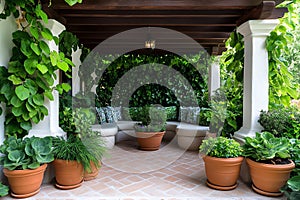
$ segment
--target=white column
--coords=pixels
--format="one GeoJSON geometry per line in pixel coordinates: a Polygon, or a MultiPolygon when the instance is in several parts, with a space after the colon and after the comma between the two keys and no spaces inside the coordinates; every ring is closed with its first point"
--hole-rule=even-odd
{"type": "Polygon", "coordinates": [[[269,34],[276,26],[279,22],[279,20],[251,20],[241,25],[237,30],[244,36],[245,51],[244,66],[244,83],[243,106],[243,127],[233,135],[238,141],[243,142],[244,140],[243,138],[247,136],[254,137],[255,133],[261,131],[262,128],[258,122],[260,111],[268,109],[268,91],[269,87],[268,74],[268,55],[265,44],[266,38],[269,34]]]}
{"type": "MultiPolygon", "coordinates": [[[[53,91],[54,101],[50,101],[49,99],[45,99],[45,103],[44,104],[48,109],[48,116],[45,116],[44,120],[41,121],[37,124],[33,124],[32,128],[29,132],[29,137],[34,135],[35,136],[41,137],[50,136],[63,136],[66,134],[59,126],[59,96],[58,92],[55,90],[53,91]]],[[[65,28],[64,25],[63,25],[55,20],[51,19],[49,19],[47,24],[44,25],[51,31],[54,36],[58,36],[65,28]]],[[[50,41],[44,41],[47,42],[49,46],[51,51],[58,51],[58,47],[55,43],[54,41],[48,42],[50,41]]],[[[54,85],[58,84],[59,83],[58,79],[59,75],[58,69],[56,72],[57,78],[57,80],[55,80],[54,85]]]]}
{"type": "Polygon", "coordinates": [[[78,50],[72,53],[72,61],[75,65],[76,66],[72,68],[72,96],[75,96],[80,90],[80,79],[78,74],[79,68],[79,67],[81,64],[80,55],[82,54],[82,50],[80,49],[78,49],[78,50]]]}
{"type": "MultiPolygon", "coordinates": [[[[12,15],[5,20],[0,20],[0,66],[7,66],[12,53],[11,51],[13,47],[12,37],[12,33],[17,30],[17,26],[15,22],[15,19],[12,15]]],[[[5,106],[2,102],[0,105],[2,107],[3,111],[2,115],[0,115],[0,145],[4,141],[4,137],[5,133],[4,134],[5,110],[5,106]]],[[[0,13],[2,12],[5,3],[4,0],[0,0],[0,13]]]]}
{"type": "Polygon", "coordinates": [[[217,59],[209,66],[209,70],[208,87],[209,96],[210,98],[213,94],[214,96],[214,91],[220,88],[220,70],[219,59],[217,59]]]}

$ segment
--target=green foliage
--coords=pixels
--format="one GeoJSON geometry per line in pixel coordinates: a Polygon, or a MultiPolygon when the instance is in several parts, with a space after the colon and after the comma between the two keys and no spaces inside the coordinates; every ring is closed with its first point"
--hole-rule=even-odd
{"type": "Polygon", "coordinates": [[[291,145],[288,139],[284,137],[277,138],[272,134],[268,132],[263,132],[261,133],[256,133],[256,137],[252,138],[253,137],[245,137],[245,143],[243,146],[244,155],[245,157],[249,157],[254,160],[262,162],[263,161],[270,161],[275,164],[275,160],[278,159],[285,159],[290,158],[290,151],[291,145]]]}
{"type": "Polygon", "coordinates": [[[91,125],[95,124],[96,116],[94,112],[92,112],[92,110],[88,108],[77,108],[73,114],[74,124],[76,129],[75,132],[80,135],[78,136],[90,137],[95,135],[99,135],[97,133],[91,130],[91,125]]]}
{"type": "MultiPolygon", "coordinates": [[[[54,157],[57,159],[76,161],[82,164],[85,170],[90,171],[91,167],[90,164],[91,160],[97,166],[99,166],[99,155],[101,155],[101,152],[90,152],[86,145],[83,142],[80,138],[74,135],[69,135],[66,140],[64,138],[58,137],[53,139],[53,149],[54,157]],[[92,154],[93,153],[97,153],[97,157],[92,154]]],[[[94,138],[92,138],[94,146],[96,144],[97,144],[98,140],[94,138]]]]}
{"type": "Polygon", "coordinates": [[[293,69],[293,63],[298,62],[296,56],[299,52],[295,54],[295,58],[293,53],[299,44],[298,43],[297,37],[299,37],[299,32],[298,30],[300,17],[299,16],[299,5],[300,5],[298,0],[296,0],[287,5],[289,11],[284,17],[280,19],[280,23],[271,33],[266,42],[266,46],[268,51],[269,57],[269,84],[270,82],[269,99],[270,103],[277,104],[282,104],[286,107],[290,105],[290,99],[299,99],[299,83],[297,84],[293,79],[297,78],[296,74],[292,74],[291,71],[297,71],[293,69]]]}
{"type": "Polygon", "coordinates": [[[68,138],[66,141],[61,138],[56,139],[55,153],[58,158],[68,160],[76,160],[84,165],[85,170],[90,171],[90,162],[94,163],[95,166],[99,167],[99,162],[102,158],[106,150],[105,144],[100,133],[91,130],[91,125],[95,123],[96,117],[94,113],[91,109],[87,108],[77,108],[72,111],[70,107],[65,107],[63,111],[60,114],[60,125],[63,130],[67,132],[68,138]],[[73,150],[78,153],[80,151],[82,155],[80,155],[77,157],[71,152],[69,152],[73,150]],[[66,156],[62,155],[65,151],[66,156]],[[86,162],[89,161],[89,163],[86,162]]]}
{"type": "Polygon", "coordinates": [[[164,108],[160,107],[143,107],[142,112],[143,112],[140,119],[142,122],[135,125],[135,130],[139,132],[155,132],[164,131],[166,127],[166,122],[167,116],[164,110],[164,108]]]}
{"type": "Polygon", "coordinates": [[[5,168],[10,170],[19,169],[34,169],[38,168],[41,164],[50,162],[54,159],[52,151],[52,138],[50,137],[41,138],[35,137],[20,139],[15,138],[17,137],[9,136],[3,143],[0,147],[0,151],[3,155],[0,159],[0,164],[5,168]]]}
{"type": "Polygon", "coordinates": [[[244,70],[243,72],[244,60],[244,47],[243,36],[235,31],[231,33],[229,38],[225,44],[228,51],[224,52],[220,58],[221,78],[222,82],[221,83],[221,91],[223,91],[226,97],[227,101],[227,116],[225,121],[223,125],[222,135],[226,136],[233,133],[239,129],[242,125],[243,96],[243,76],[244,70]]]}
{"type": "Polygon", "coordinates": [[[71,6],[72,6],[78,3],[82,3],[82,0],[65,0],[65,2],[69,4],[71,6]]]}
{"type": "MultiPolygon", "coordinates": [[[[290,11],[280,20],[280,24],[271,33],[266,42],[266,46],[269,56],[269,84],[270,82],[269,97],[270,107],[275,104],[282,104],[286,107],[290,105],[290,100],[299,98],[299,83],[294,80],[299,72],[299,65],[296,64],[299,60],[297,56],[299,52],[297,49],[299,45],[297,37],[299,37],[298,31],[299,25],[299,1],[295,0],[286,5],[290,11]]],[[[227,51],[223,53],[220,59],[222,85],[229,103],[227,108],[228,116],[224,124],[223,130],[223,134],[232,133],[240,129],[242,125],[243,85],[244,48],[243,36],[234,31],[226,42],[227,51]]]]}
{"type": "Polygon", "coordinates": [[[242,148],[241,148],[240,144],[233,139],[228,138],[224,137],[221,136],[221,137],[212,138],[211,136],[210,138],[203,140],[203,141],[199,148],[201,153],[203,153],[209,156],[220,158],[232,158],[236,157],[241,156],[242,152],[242,148]]]}
{"type": "Polygon", "coordinates": [[[5,19],[12,14],[17,18],[19,29],[12,34],[14,46],[12,50],[12,56],[6,70],[6,67],[0,67],[0,102],[5,102],[7,114],[5,125],[5,131],[7,135],[11,135],[15,134],[19,137],[26,135],[31,128],[31,123],[37,123],[45,118],[43,117],[48,115],[48,111],[44,104],[45,99],[53,100],[52,90],[56,89],[60,92],[67,91],[71,88],[65,84],[59,85],[54,84],[56,77],[55,72],[59,69],[68,75],[71,71],[70,66],[74,66],[71,60],[65,57],[64,53],[60,52],[52,51],[45,41],[53,41],[58,45],[58,38],[52,35],[51,31],[44,25],[48,23],[48,18],[46,14],[42,9],[41,1],[23,1],[18,0],[14,1],[5,1],[5,7],[4,11],[0,16],[0,18],[5,19]]]}
{"type": "MultiPolygon", "coordinates": [[[[100,107],[104,107],[111,104],[112,92],[121,77],[135,67],[151,63],[157,63],[171,67],[182,75],[181,78],[187,79],[192,87],[200,107],[207,107],[208,96],[207,89],[207,66],[209,59],[201,54],[190,57],[181,57],[172,54],[158,55],[143,55],[129,54],[123,55],[118,58],[118,56],[111,55],[104,57],[97,54],[93,55],[89,54],[92,58],[85,60],[85,66],[95,66],[94,68],[81,66],[80,71],[80,77],[82,80],[92,80],[86,83],[84,91],[90,91],[90,88],[94,85],[98,85],[96,91],[97,95],[96,100],[96,106],[100,107]],[[93,72],[99,77],[102,77],[94,83],[91,77],[93,72]],[[110,65],[101,76],[99,75],[104,65],[110,65]]],[[[138,107],[146,105],[157,104],[164,106],[179,106],[179,102],[181,103],[188,99],[188,95],[184,94],[176,98],[174,95],[176,93],[171,89],[176,88],[181,91],[185,91],[184,84],[180,85],[181,82],[173,77],[162,75],[162,81],[171,85],[169,89],[157,84],[151,84],[145,85],[137,89],[132,96],[129,103],[131,107],[138,107]]],[[[144,80],[149,80],[150,78],[148,69],[145,67],[143,72],[135,77],[131,77],[132,80],[138,80],[142,78],[144,80]]],[[[125,104],[120,96],[120,101],[116,100],[118,102],[125,104]]],[[[137,83],[133,83],[128,87],[133,87],[137,83]]]]}
{"type": "Polygon", "coordinates": [[[288,200],[298,200],[300,197],[300,174],[299,176],[295,176],[291,178],[287,181],[287,183],[281,191],[283,191],[288,200]]]}
{"type": "Polygon", "coordinates": [[[268,111],[261,111],[261,113],[258,122],[263,126],[264,130],[273,134],[277,137],[283,137],[300,139],[300,112],[297,108],[291,107],[286,108],[282,106],[276,106],[278,107],[274,107],[268,111]]]}
{"type": "Polygon", "coordinates": [[[0,197],[4,197],[4,196],[8,195],[9,189],[9,187],[5,185],[0,182],[0,197]]]}
{"type": "Polygon", "coordinates": [[[291,175],[292,176],[300,175],[300,143],[299,139],[290,139],[291,144],[290,153],[291,154],[291,158],[294,162],[296,166],[296,167],[293,171],[291,175]]]}

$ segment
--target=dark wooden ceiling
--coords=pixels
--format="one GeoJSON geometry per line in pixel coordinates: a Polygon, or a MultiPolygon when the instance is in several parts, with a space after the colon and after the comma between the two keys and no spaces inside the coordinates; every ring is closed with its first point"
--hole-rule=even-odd
{"type": "MultiPolygon", "coordinates": [[[[49,8],[46,0],[43,7],[50,17],[56,19],[65,25],[67,30],[75,34],[86,47],[93,48],[100,43],[109,37],[126,30],[142,27],[162,27],[175,30],[185,34],[191,37],[204,47],[209,53],[216,54],[220,54],[224,49],[224,43],[231,33],[237,26],[250,19],[273,19],[282,17],[286,9],[275,7],[284,0],[271,1],[255,0],[84,0],[82,4],[78,4],[72,7],[68,5],[62,0],[52,0],[52,6],[49,8]]],[[[188,45],[183,45],[183,51],[192,53],[193,49],[189,49],[188,45]]],[[[164,40],[164,42],[180,42],[176,41],[168,40],[164,40]]],[[[123,45],[128,45],[125,40],[123,45]]]]}

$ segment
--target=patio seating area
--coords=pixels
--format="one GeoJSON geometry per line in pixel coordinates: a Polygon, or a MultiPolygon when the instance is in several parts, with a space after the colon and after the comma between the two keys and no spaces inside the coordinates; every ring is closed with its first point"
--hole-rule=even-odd
{"type": "MultiPolygon", "coordinates": [[[[76,199],[80,200],[84,199],[107,200],[159,200],[208,200],[212,199],[245,200],[268,200],[272,199],[279,200],[284,198],[282,197],[273,198],[263,196],[256,193],[247,185],[240,180],[236,189],[229,191],[222,191],[211,189],[205,184],[206,180],[204,162],[197,151],[193,151],[179,152],[177,147],[173,144],[168,145],[163,142],[164,147],[157,151],[154,159],[163,162],[166,157],[166,148],[181,155],[178,159],[171,161],[168,165],[162,162],[162,167],[157,166],[157,163],[143,163],[140,158],[143,157],[147,160],[153,161],[152,152],[141,151],[137,149],[137,144],[131,141],[127,142],[125,141],[116,145],[113,149],[109,151],[110,157],[105,158],[101,169],[97,178],[90,181],[83,182],[81,187],[71,190],[60,190],[56,188],[53,183],[49,184],[43,184],[40,192],[36,195],[27,199],[37,200],[76,199]],[[144,173],[138,170],[149,164],[148,168],[148,172],[144,173]],[[124,155],[124,151],[128,153],[124,155]],[[149,167],[153,167],[152,171],[149,167]]],[[[14,198],[4,196],[3,200],[9,200],[14,198]]]]}
{"type": "Polygon", "coordinates": [[[127,0],[61,0],[17,1],[0,0],[0,199],[7,200],[18,198],[33,200],[210,200],[298,200],[300,194],[300,0],[217,0],[213,1],[199,0],[153,0],[149,1],[127,0]]]}

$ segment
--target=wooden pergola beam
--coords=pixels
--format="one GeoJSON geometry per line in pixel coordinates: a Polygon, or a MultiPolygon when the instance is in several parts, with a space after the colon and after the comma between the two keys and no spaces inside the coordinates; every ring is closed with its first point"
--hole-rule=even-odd
{"type": "Polygon", "coordinates": [[[237,22],[237,26],[238,26],[249,20],[266,19],[274,19],[283,17],[284,13],[288,11],[287,10],[286,8],[276,8],[276,2],[274,1],[263,1],[260,5],[255,8],[252,9],[242,16],[237,22]]]}

